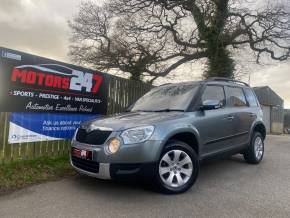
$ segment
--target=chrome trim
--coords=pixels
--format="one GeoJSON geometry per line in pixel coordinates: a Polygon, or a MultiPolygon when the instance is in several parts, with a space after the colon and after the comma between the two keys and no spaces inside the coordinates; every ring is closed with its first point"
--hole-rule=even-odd
{"type": "Polygon", "coordinates": [[[71,147],[81,148],[86,149],[93,151],[93,150],[95,151],[99,151],[97,152],[101,151],[103,145],[95,145],[83,143],[76,141],[75,141],[71,143],[71,147]]]}
{"type": "Polygon", "coordinates": [[[70,161],[71,166],[79,172],[83,174],[88,175],[88,176],[100,179],[109,180],[111,179],[110,172],[110,164],[108,163],[99,163],[99,173],[92,173],[81,169],[73,165],[71,158],[70,161]]]}
{"type": "Polygon", "coordinates": [[[108,127],[99,126],[93,125],[95,124],[91,124],[87,126],[84,126],[84,130],[85,129],[87,133],[93,131],[93,130],[108,131],[113,131],[113,129],[108,127]]]}
{"type": "Polygon", "coordinates": [[[76,141],[76,136],[79,129],[80,128],[76,128],[76,129],[73,136],[72,141],[76,141]]]}

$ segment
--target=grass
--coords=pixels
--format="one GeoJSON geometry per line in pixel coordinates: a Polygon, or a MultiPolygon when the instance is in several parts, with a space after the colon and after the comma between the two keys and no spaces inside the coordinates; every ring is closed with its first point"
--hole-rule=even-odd
{"type": "Polygon", "coordinates": [[[17,161],[12,163],[0,165],[0,194],[6,193],[10,191],[24,187],[28,185],[37,183],[45,181],[49,181],[73,175],[75,174],[75,172],[70,165],[68,156],[63,156],[61,157],[41,157],[36,159],[30,160],[25,160],[17,161]]]}

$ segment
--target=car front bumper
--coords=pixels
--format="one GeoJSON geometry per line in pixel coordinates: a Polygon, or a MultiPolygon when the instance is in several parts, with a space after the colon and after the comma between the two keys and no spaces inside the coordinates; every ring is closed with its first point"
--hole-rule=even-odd
{"type": "Polygon", "coordinates": [[[99,163],[99,172],[97,173],[88,171],[88,170],[81,169],[80,167],[75,166],[75,165],[72,160],[72,158],[70,158],[70,162],[73,168],[77,170],[79,173],[87,175],[93,177],[101,179],[107,180],[111,179],[110,168],[110,164],[108,163],[99,163]]]}
{"type": "Polygon", "coordinates": [[[151,174],[156,162],[158,161],[162,148],[161,141],[147,141],[143,143],[130,145],[122,145],[118,151],[114,154],[107,154],[104,148],[105,145],[99,146],[93,146],[73,141],[72,144],[72,148],[75,148],[88,151],[92,151],[92,160],[90,161],[85,160],[78,158],[72,157],[70,158],[71,164],[76,170],[82,174],[101,179],[111,179],[126,178],[131,175],[135,176],[138,175],[145,175],[147,176],[151,174]]]}
{"type": "Polygon", "coordinates": [[[98,172],[92,172],[88,170],[81,169],[80,167],[75,166],[75,165],[71,158],[71,164],[79,173],[92,177],[105,180],[116,179],[126,179],[132,176],[134,177],[139,176],[144,176],[148,178],[150,178],[153,174],[156,164],[155,162],[151,163],[133,164],[121,164],[99,163],[98,166],[98,172]]]}

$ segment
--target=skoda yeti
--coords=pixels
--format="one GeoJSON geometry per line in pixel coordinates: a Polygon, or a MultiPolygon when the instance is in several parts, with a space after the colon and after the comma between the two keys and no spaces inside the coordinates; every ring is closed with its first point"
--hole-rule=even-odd
{"type": "Polygon", "coordinates": [[[262,120],[262,111],[253,90],[245,83],[223,78],[212,78],[204,81],[168,84],[154,88],[138,100],[124,113],[107,117],[101,117],[81,124],[72,141],[71,156],[71,164],[77,171],[90,176],[103,179],[111,179],[126,178],[130,175],[146,175],[160,191],[167,193],[180,193],[189,189],[195,182],[198,176],[200,161],[222,155],[243,154],[245,161],[251,164],[257,164],[262,160],[264,153],[264,142],[266,135],[265,125],[262,120]]]}

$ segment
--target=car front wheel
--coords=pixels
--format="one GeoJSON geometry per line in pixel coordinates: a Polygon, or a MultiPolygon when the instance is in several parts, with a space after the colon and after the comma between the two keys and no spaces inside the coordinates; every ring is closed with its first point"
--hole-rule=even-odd
{"type": "Polygon", "coordinates": [[[199,169],[199,162],[195,151],[188,145],[182,142],[178,141],[170,141],[165,147],[160,158],[157,169],[155,175],[158,184],[159,190],[163,192],[163,193],[174,194],[185,192],[187,190],[194,184],[197,178],[199,169]]]}

